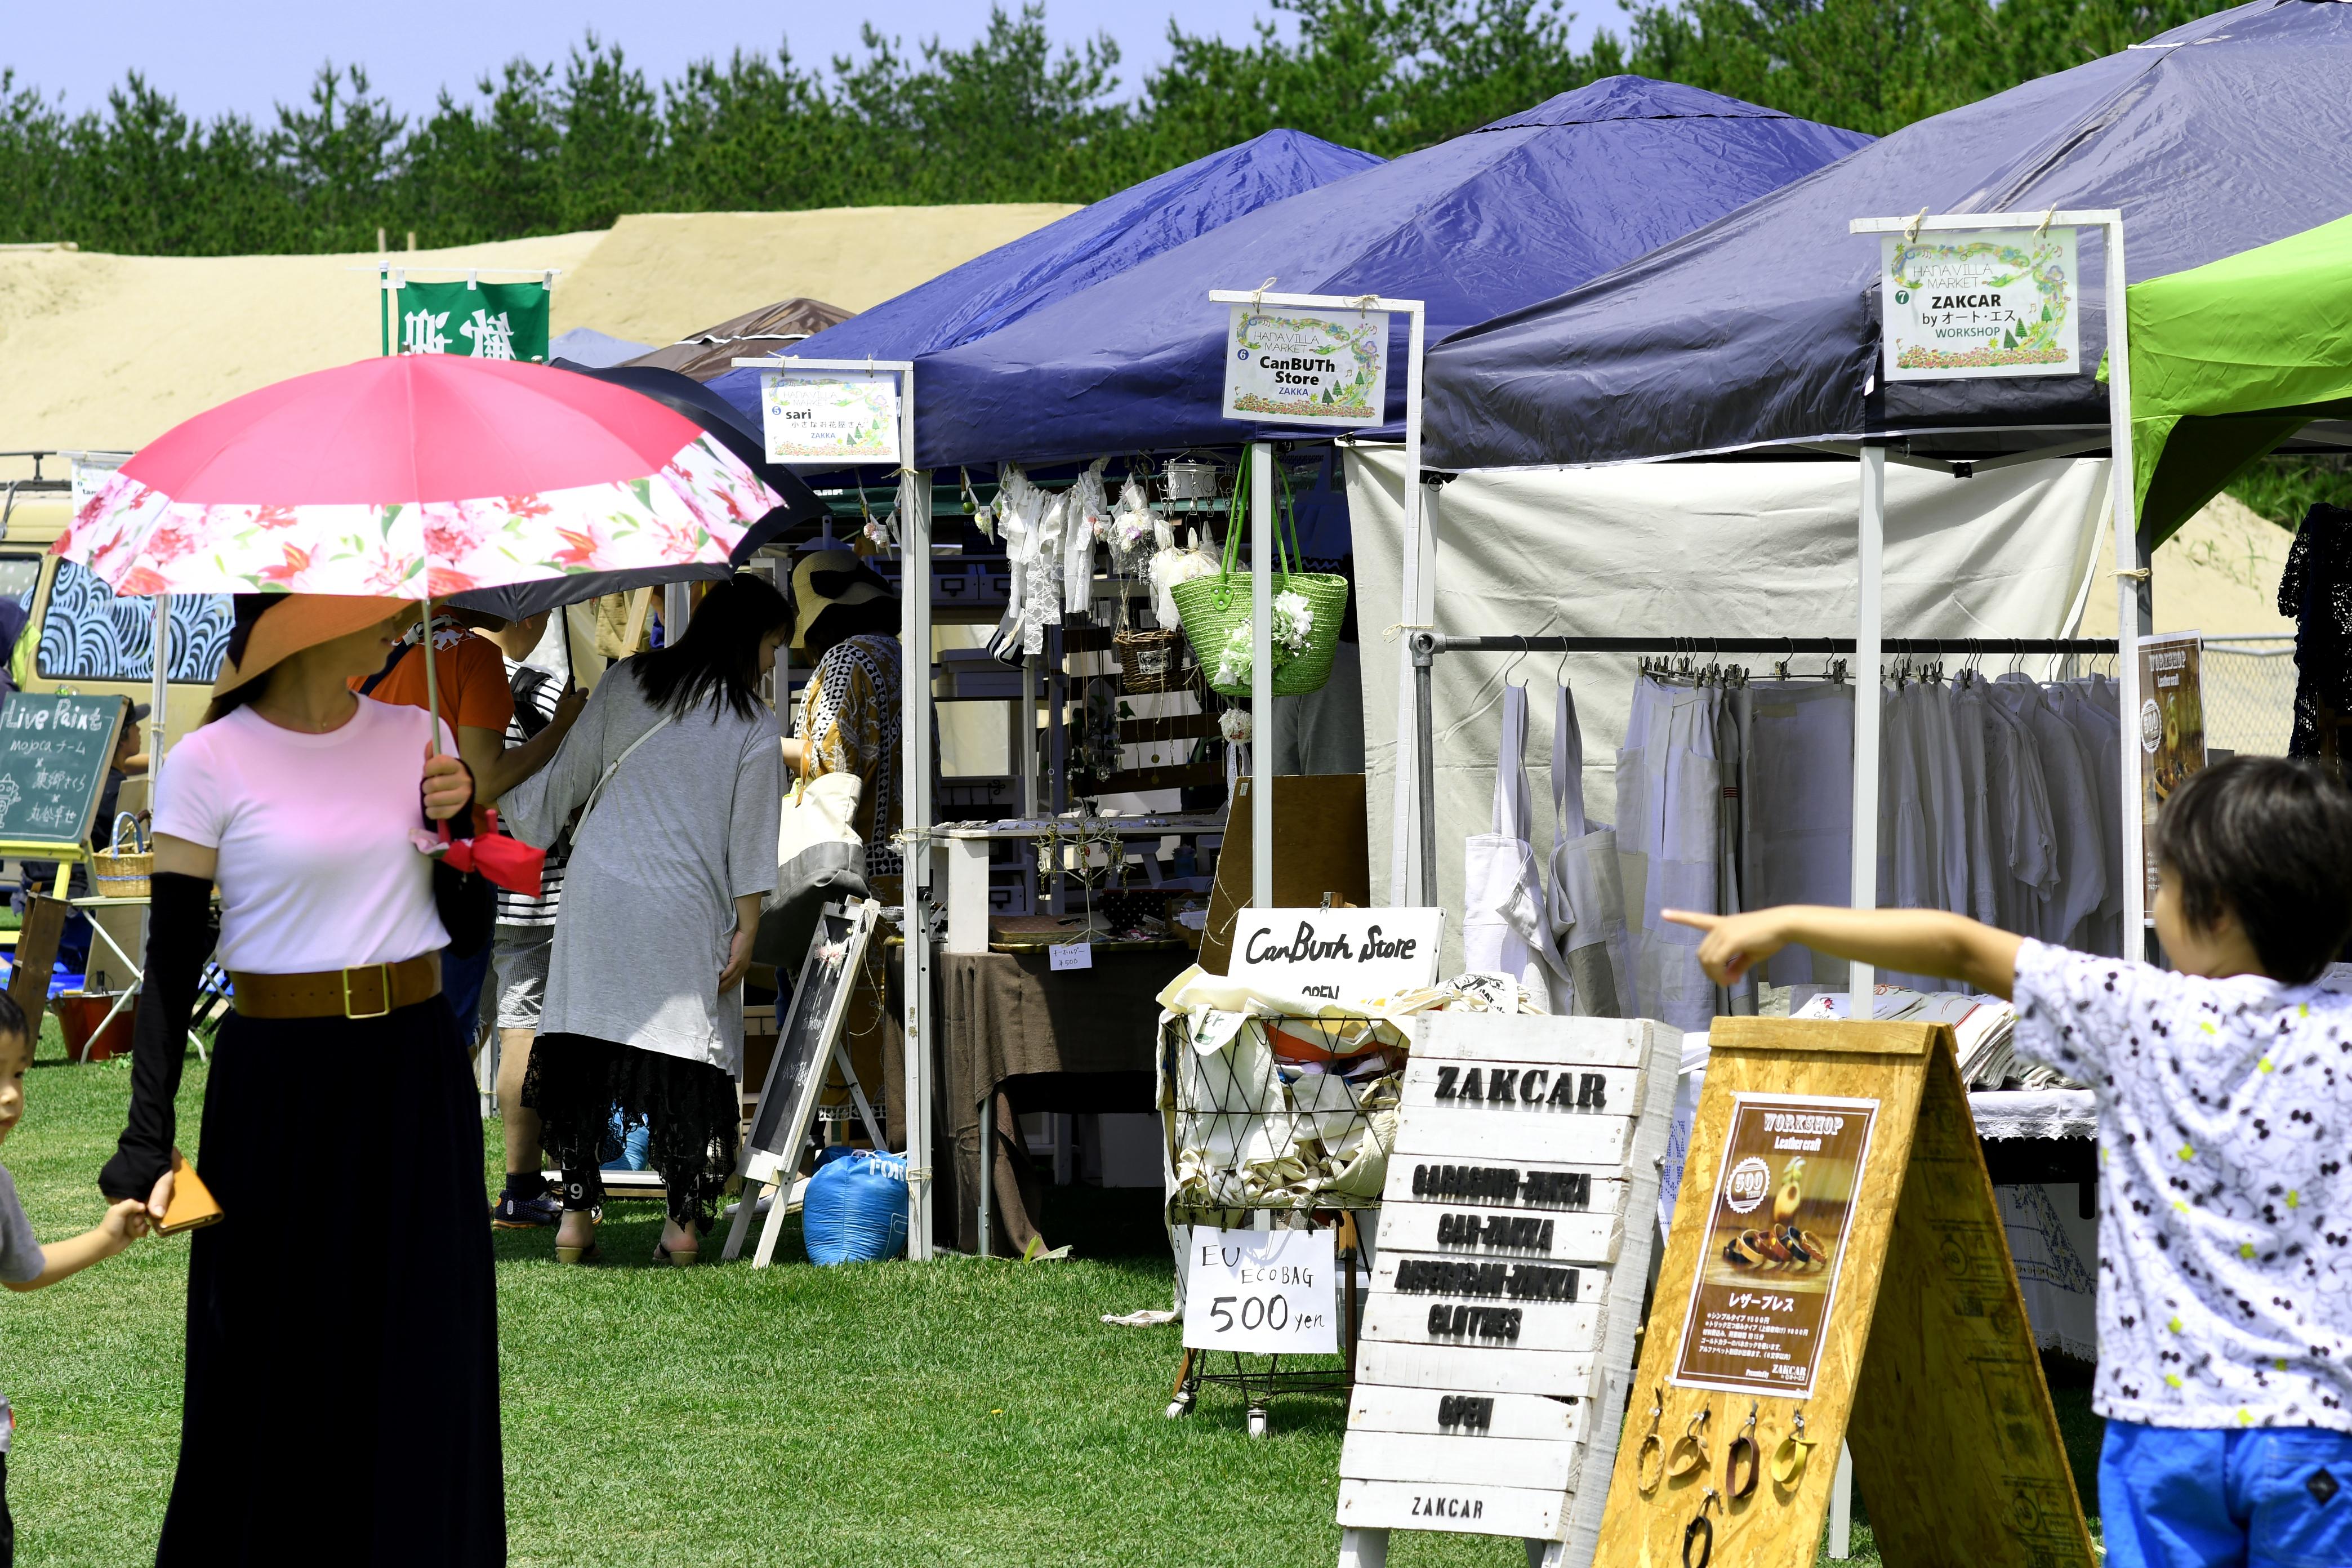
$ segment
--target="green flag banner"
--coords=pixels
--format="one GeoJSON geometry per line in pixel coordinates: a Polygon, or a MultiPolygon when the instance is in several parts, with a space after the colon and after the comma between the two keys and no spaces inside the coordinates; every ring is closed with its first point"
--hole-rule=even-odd
{"type": "Polygon", "coordinates": [[[420,282],[402,280],[392,292],[394,319],[393,352],[405,353],[444,353],[546,363],[548,355],[551,292],[544,283],[420,282]]]}

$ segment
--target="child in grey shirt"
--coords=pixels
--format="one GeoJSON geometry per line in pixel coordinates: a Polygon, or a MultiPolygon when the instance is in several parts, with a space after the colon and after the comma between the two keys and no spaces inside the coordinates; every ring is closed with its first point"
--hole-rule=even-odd
{"type": "MultiPolygon", "coordinates": [[[[24,1213],[9,1173],[0,1167],[0,1283],[17,1292],[48,1286],[125,1248],[131,1240],[146,1233],[150,1222],[146,1207],[135,1199],[115,1203],[96,1228],[46,1248],[39,1245],[24,1213]]],[[[24,1014],[14,1000],[0,991],[0,1141],[4,1141],[23,1117],[24,1081],[33,1050],[24,1014]]],[[[14,1416],[4,1392],[0,1394],[0,1568],[13,1568],[15,1532],[5,1497],[6,1458],[14,1430],[14,1416]]]]}

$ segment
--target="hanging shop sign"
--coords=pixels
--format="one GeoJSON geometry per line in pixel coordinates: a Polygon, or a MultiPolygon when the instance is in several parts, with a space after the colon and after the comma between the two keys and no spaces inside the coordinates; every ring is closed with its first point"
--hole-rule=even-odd
{"type": "Polygon", "coordinates": [[[1230,307],[1223,417],[1257,422],[1360,427],[1385,421],[1390,313],[1379,310],[1234,305],[1230,307]]]}
{"type": "Polygon", "coordinates": [[[1878,1109],[1874,1100],[1738,1096],[1735,1100],[1709,1213],[1710,1227],[1685,1312],[1681,1357],[1672,1380],[1677,1386],[1745,1390],[1766,1388],[1791,1397],[1811,1397],[1826,1324],[1834,1298],[1847,1224],[1878,1109]]]}
{"type": "Polygon", "coordinates": [[[2142,698],[2137,721],[2141,764],[2140,780],[2146,921],[2151,928],[2158,879],[2154,827],[2163,805],[2186,780],[2207,766],[2208,751],[2201,701],[2201,633],[2187,632],[2139,638],[2137,645],[2138,689],[2142,698]]]}
{"type": "Polygon", "coordinates": [[[761,372],[761,404],[768,460],[774,462],[824,460],[898,464],[901,461],[899,384],[896,373],[780,370],[761,372]]]}
{"type": "Polygon", "coordinates": [[[443,353],[544,363],[548,358],[551,290],[542,281],[502,284],[471,281],[418,282],[395,274],[392,291],[395,323],[394,348],[400,353],[443,353]]]}
{"type": "Polygon", "coordinates": [[[1883,235],[1880,289],[1885,378],[1891,382],[2079,374],[2080,289],[2075,228],[2054,227],[2044,230],[1982,230],[1883,235]]]}
{"type": "Polygon", "coordinates": [[[1885,1562],[2092,1568],[2095,1559],[1947,1024],[1717,1017],[1683,1179],[1642,1350],[1623,1443],[1610,1442],[1606,1509],[1593,1561],[1810,1568],[1818,1559],[1843,1443],[1885,1562]]]}
{"type": "Polygon", "coordinates": [[[1436,908],[1277,909],[1236,910],[1227,972],[1230,979],[1277,994],[1345,1005],[1360,1004],[1435,984],[1444,910],[1436,908]]]}
{"type": "Polygon", "coordinates": [[[1183,1342],[1190,1349],[1270,1354],[1338,1354],[1335,1233],[1328,1228],[1255,1230],[1194,1226],[1190,1228],[1183,1342]]]}
{"type": "Polygon", "coordinates": [[[1364,1536],[1397,1528],[1510,1535],[1552,1543],[1546,1563],[1591,1563],[1623,1407],[1653,1244],[1658,1173],[1672,1112],[1681,1037],[1654,1022],[1446,1012],[1422,1019],[1404,1074],[1399,1124],[1383,1194],[1377,1263],[1365,1309],[1339,1495],[1343,1561],[1378,1561],[1364,1536]]]}

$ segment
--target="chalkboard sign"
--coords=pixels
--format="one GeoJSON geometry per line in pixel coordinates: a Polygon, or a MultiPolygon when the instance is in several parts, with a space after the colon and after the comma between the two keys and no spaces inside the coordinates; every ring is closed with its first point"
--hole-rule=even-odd
{"type": "Polygon", "coordinates": [[[87,843],[129,705],[124,698],[14,691],[0,711],[0,844],[79,847],[87,843]]]}
{"type": "Polygon", "coordinates": [[[838,1040],[880,906],[871,899],[850,904],[827,903],[818,917],[787,1014],[779,1026],[779,1037],[738,1165],[744,1190],[722,1256],[730,1260],[739,1255],[761,1184],[779,1187],[760,1244],[756,1261],[764,1268],[772,1255],[793,1183],[825,1080],[827,1061],[839,1058],[857,1110],[880,1147],[876,1120],[838,1040]]]}

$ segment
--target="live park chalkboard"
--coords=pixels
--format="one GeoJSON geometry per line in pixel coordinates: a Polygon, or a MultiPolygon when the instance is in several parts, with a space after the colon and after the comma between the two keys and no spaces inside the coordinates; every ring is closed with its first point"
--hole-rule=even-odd
{"type": "Polygon", "coordinates": [[[16,691],[8,695],[0,713],[0,845],[53,847],[68,850],[86,845],[129,705],[123,698],[16,691]]]}

